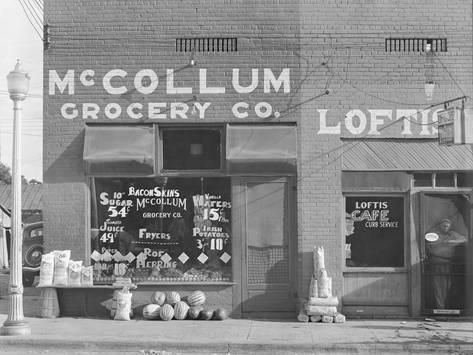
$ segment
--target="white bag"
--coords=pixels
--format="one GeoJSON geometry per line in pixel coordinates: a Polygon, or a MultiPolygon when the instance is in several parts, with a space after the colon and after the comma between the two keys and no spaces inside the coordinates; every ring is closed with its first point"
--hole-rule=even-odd
{"type": "Polygon", "coordinates": [[[313,255],[314,271],[314,275],[319,275],[317,274],[321,271],[319,270],[325,269],[324,248],[322,247],[314,247],[313,255]]]}
{"type": "Polygon", "coordinates": [[[114,320],[122,320],[129,321],[130,319],[131,308],[132,302],[132,294],[125,286],[125,288],[117,293],[117,307],[116,312],[114,318],[114,320]]]}
{"type": "Polygon", "coordinates": [[[70,258],[71,250],[64,250],[62,251],[52,251],[55,257],[54,276],[54,285],[58,286],[61,285],[67,285],[68,279],[68,266],[70,258]]]}
{"type": "Polygon", "coordinates": [[[326,298],[331,296],[331,281],[329,277],[328,278],[327,273],[325,269],[321,269],[319,272],[318,283],[318,297],[321,298],[326,298]]]}
{"type": "Polygon", "coordinates": [[[38,286],[52,286],[53,284],[54,270],[55,262],[55,258],[54,254],[50,253],[46,253],[48,254],[43,254],[41,258],[40,273],[40,278],[38,286]]]}
{"type": "Polygon", "coordinates": [[[82,261],[74,261],[70,260],[68,266],[68,285],[71,286],[80,286],[81,284],[81,277],[82,261]]]}
{"type": "Polygon", "coordinates": [[[93,266],[83,266],[81,270],[81,284],[87,286],[92,286],[93,284],[93,266]]]}

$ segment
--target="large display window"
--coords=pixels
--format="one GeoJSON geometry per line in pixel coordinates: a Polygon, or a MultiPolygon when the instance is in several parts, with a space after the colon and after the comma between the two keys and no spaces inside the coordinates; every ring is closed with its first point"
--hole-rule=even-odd
{"type": "Polygon", "coordinates": [[[91,259],[94,265],[94,282],[112,282],[118,277],[130,277],[135,282],[151,281],[162,282],[220,282],[231,281],[231,187],[229,178],[219,178],[195,177],[190,178],[158,177],[154,178],[92,178],[91,259]]]}
{"type": "Polygon", "coordinates": [[[347,196],[345,201],[346,211],[346,235],[345,254],[347,267],[404,267],[404,198],[392,196],[347,196]]]}

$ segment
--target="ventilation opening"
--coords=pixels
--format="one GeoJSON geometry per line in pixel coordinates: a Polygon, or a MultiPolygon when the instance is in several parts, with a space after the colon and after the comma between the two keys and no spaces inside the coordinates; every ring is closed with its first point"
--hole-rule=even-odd
{"type": "Polygon", "coordinates": [[[238,49],[238,43],[237,38],[176,38],[176,52],[236,52],[238,49]]]}
{"type": "Polygon", "coordinates": [[[427,44],[431,44],[431,52],[447,52],[447,38],[386,38],[385,41],[385,52],[424,52],[427,44]]]}

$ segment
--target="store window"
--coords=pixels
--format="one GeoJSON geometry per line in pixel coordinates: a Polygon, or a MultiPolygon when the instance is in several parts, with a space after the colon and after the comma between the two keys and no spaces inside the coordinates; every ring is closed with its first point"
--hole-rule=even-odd
{"type": "Polygon", "coordinates": [[[194,129],[162,128],[163,154],[163,169],[168,170],[219,170],[222,165],[222,153],[221,128],[205,129],[194,129]]]}
{"type": "Polygon", "coordinates": [[[206,178],[202,177],[186,178],[156,177],[158,178],[96,178],[92,180],[92,222],[91,259],[94,264],[94,277],[96,283],[111,283],[118,277],[130,277],[134,282],[147,281],[177,281],[182,282],[191,281],[214,282],[231,281],[231,190],[229,178],[206,178]]]}
{"type": "Polygon", "coordinates": [[[404,267],[404,201],[403,197],[386,196],[347,196],[345,200],[346,210],[346,242],[345,246],[346,262],[346,267],[404,267]]]}

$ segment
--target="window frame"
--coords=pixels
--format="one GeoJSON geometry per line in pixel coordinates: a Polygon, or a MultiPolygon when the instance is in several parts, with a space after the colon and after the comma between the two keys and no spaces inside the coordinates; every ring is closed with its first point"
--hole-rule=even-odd
{"type": "Polygon", "coordinates": [[[225,125],[221,124],[194,124],[196,125],[188,124],[183,125],[169,124],[159,124],[158,127],[158,136],[159,156],[156,176],[195,176],[220,176],[225,175],[225,150],[226,132],[225,125]],[[214,130],[220,132],[220,169],[164,169],[164,142],[163,135],[164,131],[171,131],[186,131],[184,130],[203,131],[214,130]]]}
{"type": "Polygon", "coordinates": [[[375,191],[377,192],[369,191],[358,191],[356,192],[344,192],[342,198],[342,214],[341,228],[342,254],[342,273],[390,273],[407,272],[409,265],[409,257],[410,253],[409,246],[409,218],[408,220],[409,212],[409,199],[407,193],[395,193],[387,191],[375,191]],[[355,267],[346,265],[346,252],[345,248],[346,242],[346,237],[345,233],[346,227],[346,221],[345,217],[346,209],[346,199],[352,197],[375,197],[373,198],[386,197],[391,198],[396,197],[400,197],[404,200],[402,204],[404,210],[402,215],[403,221],[403,248],[404,252],[403,259],[403,266],[397,267],[355,267]]]}

